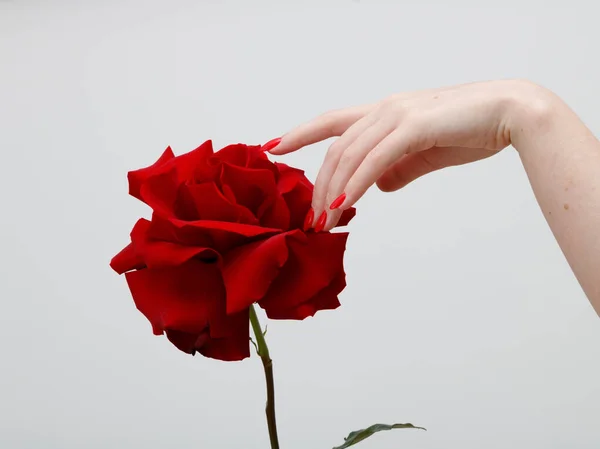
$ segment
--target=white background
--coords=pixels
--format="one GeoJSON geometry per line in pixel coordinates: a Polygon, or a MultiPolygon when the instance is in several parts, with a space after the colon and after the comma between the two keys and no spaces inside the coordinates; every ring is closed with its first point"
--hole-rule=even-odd
{"type": "MultiPolygon", "coordinates": [[[[600,34],[594,2],[545,2],[319,1],[102,1],[91,2],[0,0],[0,447],[8,449],[154,448],[267,448],[262,367],[258,358],[230,364],[181,354],[163,337],[154,337],[146,320],[135,308],[124,279],[110,270],[108,260],[127,243],[132,224],[149,210],[127,194],[126,171],[152,163],[169,144],[179,155],[212,138],[218,148],[232,142],[259,144],[328,109],[374,101],[394,92],[496,78],[528,78],[551,88],[568,102],[596,134],[600,134],[600,34]]],[[[433,174],[392,195],[372,189],[358,205],[359,214],[352,224],[346,259],[349,285],[341,296],[343,307],[302,322],[271,322],[267,334],[275,364],[281,449],[329,448],[342,442],[348,431],[377,422],[413,422],[429,431],[388,431],[360,444],[366,449],[389,448],[582,448],[600,448],[600,322],[571,273],[535,201],[516,152],[510,148],[490,160],[433,174]]],[[[287,162],[305,169],[313,181],[329,141],[285,158],[287,162]]]]}

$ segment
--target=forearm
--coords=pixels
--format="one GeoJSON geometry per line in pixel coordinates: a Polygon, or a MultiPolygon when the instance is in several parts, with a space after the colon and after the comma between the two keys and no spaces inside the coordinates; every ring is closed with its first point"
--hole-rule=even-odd
{"type": "Polygon", "coordinates": [[[511,142],[518,151],[541,209],[572,269],[595,310],[600,316],[600,143],[570,108],[556,96],[539,87],[532,87],[532,96],[516,102],[510,121],[511,142]]]}

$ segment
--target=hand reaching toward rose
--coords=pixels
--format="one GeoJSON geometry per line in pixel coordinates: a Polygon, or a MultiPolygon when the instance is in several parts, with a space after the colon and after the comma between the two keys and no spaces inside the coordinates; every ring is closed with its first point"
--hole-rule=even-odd
{"type": "Polygon", "coordinates": [[[425,174],[447,167],[464,164],[488,157],[511,145],[519,152],[537,199],[557,240],[594,308],[600,316],[600,143],[569,107],[551,92],[530,82],[509,80],[476,83],[444,88],[397,94],[377,103],[328,112],[292,130],[282,137],[263,145],[271,154],[282,155],[329,138],[339,136],[330,146],[317,178],[307,225],[318,231],[334,227],[343,211],[354,204],[374,183],[384,192],[396,191],[425,174]]]}

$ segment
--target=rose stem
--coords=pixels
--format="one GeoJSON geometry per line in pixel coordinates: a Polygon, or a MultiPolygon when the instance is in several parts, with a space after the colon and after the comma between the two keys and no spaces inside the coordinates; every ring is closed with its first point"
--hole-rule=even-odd
{"type": "Polygon", "coordinates": [[[279,449],[276,423],[275,408],[275,394],[274,389],[273,366],[268,347],[253,305],[251,305],[249,309],[250,322],[255,336],[259,355],[263,364],[266,381],[267,393],[266,414],[270,441],[271,449],[279,449]]]}

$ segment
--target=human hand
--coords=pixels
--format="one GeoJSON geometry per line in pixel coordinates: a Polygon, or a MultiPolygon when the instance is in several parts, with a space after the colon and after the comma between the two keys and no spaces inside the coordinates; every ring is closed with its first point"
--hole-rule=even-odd
{"type": "Polygon", "coordinates": [[[330,146],[316,180],[311,211],[308,216],[306,226],[315,226],[316,231],[327,230],[335,226],[343,210],[353,205],[375,183],[384,192],[395,191],[427,173],[451,166],[461,165],[491,156],[511,144],[512,111],[519,104],[517,99],[531,89],[531,83],[520,81],[490,81],[444,88],[396,94],[377,103],[328,112],[290,131],[281,138],[265,144],[264,149],[275,155],[290,153],[308,145],[336,136],[341,136],[330,146]]]}

